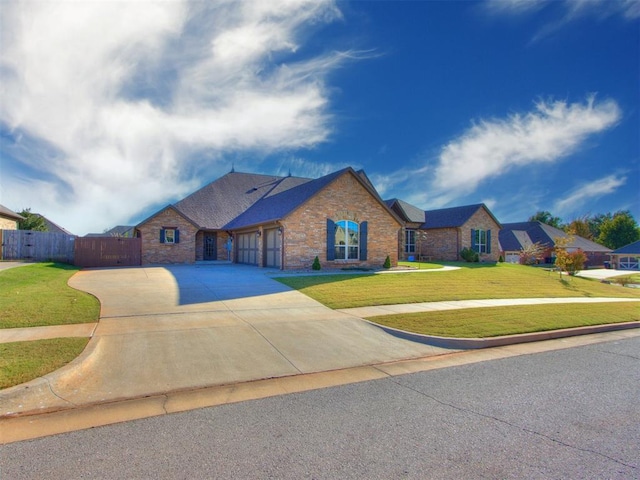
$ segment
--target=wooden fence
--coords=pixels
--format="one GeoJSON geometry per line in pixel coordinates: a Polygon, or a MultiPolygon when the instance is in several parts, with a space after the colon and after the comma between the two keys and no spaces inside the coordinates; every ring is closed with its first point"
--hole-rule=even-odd
{"type": "Polygon", "coordinates": [[[107,237],[78,237],[75,241],[75,256],[74,265],[81,267],[102,267],[125,266],[136,266],[141,265],[141,238],[107,237]]]}
{"type": "Polygon", "coordinates": [[[53,261],[73,264],[74,260],[74,244],[75,236],[61,233],[57,233],[22,230],[0,230],[1,254],[2,260],[44,261],[53,261]]]}

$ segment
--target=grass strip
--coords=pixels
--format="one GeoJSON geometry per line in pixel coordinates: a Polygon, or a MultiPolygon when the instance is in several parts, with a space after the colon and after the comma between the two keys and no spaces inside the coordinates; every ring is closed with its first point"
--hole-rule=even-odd
{"type": "Polygon", "coordinates": [[[73,266],[56,263],[39,263],[0,271],[0,328],[13,328],[56,325],[95,322],[99,317],[100,305],[98,300],[90,294],[73,289],[67,285],[68,279],[80,269],[73,266]]]}
{"type": "Polygon", "coordinates": [[[279,281],[334,309],[367,306],[454,300],[519,298],[612,297],[640,298],[640,289],[626,288],[584,278],[563,276],[538,268],[503,263],[499,264],[461,264],[460,270],[425,273],[405,273],[378,275],[371,274],[349,275],[330,275],[287,277],[275,278],[279,281]]]}
{"type": "Polygon", "coordinates": [[[480,338],[555,330],[559,329],[636,321],[640,320],[640,302],[618,303],[565,304],[524,306],[492,307],[378,316],[369,318],[372,322],[402,330],[422,334],[448,337],[471,338],[480,338]]]}
{"type": "Polygon", "coordinates": [[[24,342],[16,342],[0,344],[0,389],[20,384],[32,380],[62,367],[77,357],[85,348],[89,340],[88,338],[58,338],[24,342]]]}

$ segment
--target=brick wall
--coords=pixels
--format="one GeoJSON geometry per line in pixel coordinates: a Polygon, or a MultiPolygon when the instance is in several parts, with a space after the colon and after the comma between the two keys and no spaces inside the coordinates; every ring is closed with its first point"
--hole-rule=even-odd
{"type": "Polygon", "coordinates": [[[197,229],[189,222],[172,208],[167,208],[156,215],[138,227],[141,239],[142,247],[142,264],[159,263],[191,263],[195,262],[196,256],[196,237],[197,229]],[[173,244],[160,243],[160,230],[163,228],[177,228],[179,231],[179,243],[173,244]]]}
{"type": "Polygon", "coordinates": [[[397,265],[398,255],[398,237],[401,226],[391,215],[359,182],[351,173],[345,173],[283,220],[283,245],[285,258],[284,269],[310,268],[316,255],[324,268],[338,268],[346,266],[358,266],[381,267],[388,255],[393,265],[397,265]],[[358,222],[368,221],[367,261],[352,260],[348,261],[343,260],[327,261],[326,251],[327,235],[326,226],[327,218],[337,221],[342,220],[350,220],[358,222]]]}
{"type": "Polygon", "coordinates": [[[2,217],[0,217],[0,230],[16,230],[17,228],[17,222],[18,221],[9,219],[2,217]]]}
{"type": "Polygon", "coordinates": [[[479,208],[463,226],[461,229],[462,248],[466,247],[471,248],[471,229],[476,229],[491,230],[491,253],[487,254],[480,254],[480,262],[497,262],[500,256],[499,235],[500,228],[484,208],[479,208]]]}

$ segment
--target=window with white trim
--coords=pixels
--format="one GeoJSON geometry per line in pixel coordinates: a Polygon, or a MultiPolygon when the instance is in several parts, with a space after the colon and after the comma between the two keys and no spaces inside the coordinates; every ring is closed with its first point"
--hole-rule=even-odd
{"type": "Polygon", "coordinates": [[[487,230],[477,229],[475,231],[474,246],[474,250],[479,253],[488,253],[487,240],[487,230]]]}

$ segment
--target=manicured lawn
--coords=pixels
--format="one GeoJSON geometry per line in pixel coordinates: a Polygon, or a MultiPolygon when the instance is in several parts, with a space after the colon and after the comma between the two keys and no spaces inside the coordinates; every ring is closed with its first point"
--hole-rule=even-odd
{"type": "Polygon", "coordinates": [[[479,299],[566,297],[627,297],[640,299],[640,289],[625,288],[578,277],[561,277],[557,274],[538,268],[503,263],[501,264],[461,264],[461,270],[423,273],[340,275],[285,277],[276,278],[281,282],[305,294],[334,309],[378,305],[454,300],[479,299]]]}
{"type": "Polygon", "coordinates": [[[583,326],[617,323],[640,320],[640,302],[623,303],[571,304],[525,306],[497,307],[467,309],[378,316],[370,318],[372,322],[398,329],[422,334],[448,337],[479,338],[544,331],[583,326]]]}
{"type": "Polygon", "coordinates": [[[71,288],[67,284],[68,279],[79,270],[76,267],[64,264],[50,263],[38,263],[36,264],[8,269],[0,272],[0,328],[13,328],[95,322],[99,318],[100,305],[97,299],[91,295],[71,288]]]}
{"type": "Polygon", "coordinates": [[[26,342],[19,342],[0,344],[0,389],[26,382],[62,367],[74,359],[81,353],[88,343],[89,338],[59,338],[26,342]]]}

